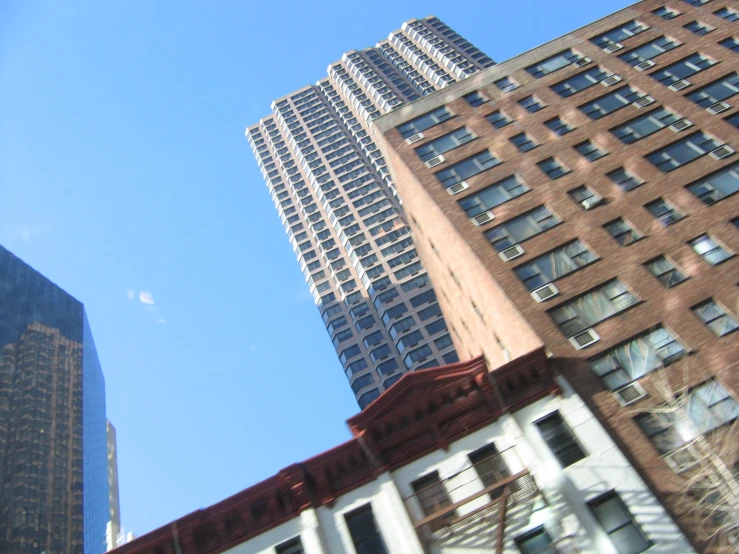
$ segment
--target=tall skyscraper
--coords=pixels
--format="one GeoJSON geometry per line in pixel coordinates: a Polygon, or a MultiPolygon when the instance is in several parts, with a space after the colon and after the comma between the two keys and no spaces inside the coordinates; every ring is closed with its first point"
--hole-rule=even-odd
{"type": "Polygon", "coordinates": [[[5,249],[0,247],[0,421],[0,551],[4,554],[38,554],[43,553],[99,554],[105,551],[106,527],[109,516],[104,379],[84,309],[82,304],[5,249]]]}
{"type": "Polygon", "coordinates": [[[106,550],[113,550],[118,544],[118,539],[121,532],[121,523],[118,478],[117,449],[116,428],[106,419],[107,453],[108,485],[109,493],[109,521],[106,530],[106,550]]]}
{"type": "Polygon", "coordinates": [[[273,113],[245,131],[277,210],[360,407],[366,406],[407,371],[453,362],[458,360],[428,277],[419,259],[385,162],[368,132],[369,120],[494,65],[493,61],[434,16],[410,21],[374,47],[349,52],[328,67],[328,77],[273,102],[273,113]]]}
{"type": "Polygon", "coordinates": [[[737,3],[702,0],[665,3],[660,0],[645,0],[376,120],[372,130],[388,160],[413,228],[417,249],[435,285],[458,352],[464,358],[483,354],[493,367],[544,345],[565,377],[600,419],[701,551],[734,552],[739,544],[739,496],[736,482],[739,409],[739,369],[737,353],[739,258],[739,163],[734,149],[739,148],[739,52],[737,3]],[[465,145],[451,139],[472,134],[479,138],[465,145]]]}

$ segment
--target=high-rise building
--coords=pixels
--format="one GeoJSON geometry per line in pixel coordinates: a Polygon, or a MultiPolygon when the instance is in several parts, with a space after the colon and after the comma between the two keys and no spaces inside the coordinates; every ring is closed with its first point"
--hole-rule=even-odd
{"type": "Polygon", "coordinates": [[[436,289],[459,354],[464,358],[484,354],[492,368],[544,345],[561,372],[599,418],[700,550],[733,551],[738,543],[737,430],[739,382],[737,351],[739,259],[739,164],[734,149],[739,147],[739,51],[737,2],[645,0],[373,121],[373,133],[388,161],[416,240],[416,247],[436,289]],[[471,135],[477,139],[461,145],[454,137],[471,135]]]}
{"type": "Polygon", "coordinates": [[[117,450],[116,428],[106,419],[107,453],[108,483],[109,497],[109,521],[106,530],[106,542],[107,550],[111,550],[118,546],[118,538],[122,531],[121,526],[120,507],[118,477],[117,450]]]}
{"type": "Polygon", "coordinates": [[[453,362],[458,359],[426,273],[418,257],[383,157],[367,131],[369,120],[494,65],[493,61],[434,16],[410,21],[374,47],[349,52],[328,67],[328,77],[273,102],[273,113],[245,131],[283,224],[360,407],[366,406],[407,371],[453,362]]]}
{"type": "Polygon", "coordinates": [[[109,508],[106,446],[105,384],[92,336],[82,304],[5,249],[0,246],[0,345],[2,349],[0,361],[0,551],[6,554],[38,554],[43,553],[99,554],[105,551],[106,525],[109,519],[109,508]]]}

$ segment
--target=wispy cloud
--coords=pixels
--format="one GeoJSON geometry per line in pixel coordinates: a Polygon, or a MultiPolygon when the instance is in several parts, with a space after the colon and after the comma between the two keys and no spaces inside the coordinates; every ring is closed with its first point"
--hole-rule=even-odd
{"type": "Polygon", "coordinates": [[[159,324],[166,324],[166,320],[161,314],[159,307],[155,303],[153,295],[151,292],[142,290],[137,292],[134,288],[129,288],[125,290],[125,295],[129,302],[135,301],[137,299],[146,311],[153,314],[149,317],[153,317],[155,322],[159,324]]]}
{"type": "Polygon", "coordinates": [[[129,289],[131,288],[127,289],[126,289],[125,293],[128,300],[131,301],[135,298],[136,292],[134,289],[129,289]]]}
{"type": "Polygon", "coordinates": [[[153,295],[149,292],[144,291],[140,291],[139,294],[139,299],[141,303],[149,305],[154,305],[155,303],[153,297],[153,295]]]}

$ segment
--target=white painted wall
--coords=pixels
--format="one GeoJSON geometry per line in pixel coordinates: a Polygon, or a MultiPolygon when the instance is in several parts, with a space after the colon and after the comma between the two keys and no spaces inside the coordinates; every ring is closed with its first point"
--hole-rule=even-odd
{"type": "MultiPolygon", "coordinates": [[[[482,482],[474,477],[474,470],[465,472],[464,482],[454,475],[471,466],[467,455],[492,441],[513,474],[528,467],[543,495],[534,508],[515,513],[507,520],[505,553],[517,554],[514,537],[543,524],[553,539],[573,535],[581,553],[617,554],[612,544],[588,510],[586,502],[610,490],[615,490],[627,506],[642,529],[654,543],[648,552],[664,554],[685,554],[694,552],[679,530],[579,397],[574,394],[566,382],[560,381],[565,396],[553,396],[543,399],[452,444],[448,451],[438,450],[395,471],[384,473],[375,480],[338,498],[334,505],[304,511],[301,516],[231,549],[228,554],[272,554],[276,545],[300,535],[306,554],[356,554],[344,517],[349,512],[371,502],[374,517],[390,554],[423,554],[424,550],[417,536],[403,500],[413,494],[411,482],[436,470],[442,479],[451,478],[446,483],[451,498],[454,503],[483,488],[482,482]],[[556,410],[557,409],[588,454],[586,458],[562,470],[533,423],[556,410]]],[[[442,543],[435,543],[428,551],[434,554],[488,554],[495,549],[495,534],[488,522],[467,527],[442,543]]],[[[488,501],[486,496],[472,502],[458,511],[460,515],[488,501]]],[[[561,552],[575,552],[565,543],[561,543],[561,552]]],[[[420,506],[413,517],[420,519],[420,506]]]]}

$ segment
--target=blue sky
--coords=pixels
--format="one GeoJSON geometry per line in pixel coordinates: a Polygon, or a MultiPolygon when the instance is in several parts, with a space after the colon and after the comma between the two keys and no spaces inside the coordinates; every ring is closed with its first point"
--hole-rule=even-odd
{"type": "Polygon", "coordinates": [[[381,0],[377,2],[197,2],[177,0],[110,2],[3,0],[0,11],[0,243],[85,303],[106,378],[108,415],[117,428],[122,515],[127,529],[142,534],[251,485],[289,464],[329,448],[349,437],[344,420],[358,410],[244,137],[244,129],[269,113],[270,101],[325,76],[327,65],[347,50],[370,46],[410,18],[435,14],[499,62],[629,5],[624,0],[589,0],[462,3],[442,1],[381,0]]]}

